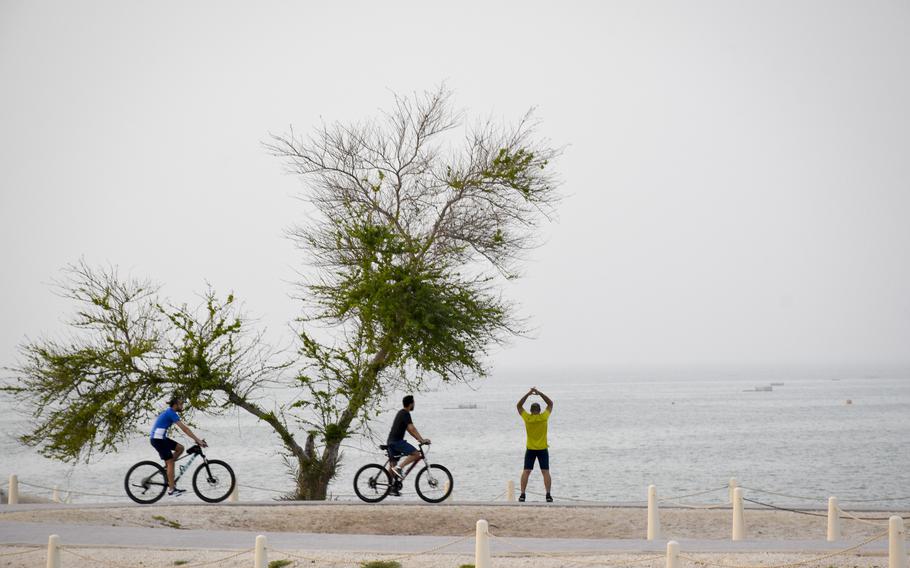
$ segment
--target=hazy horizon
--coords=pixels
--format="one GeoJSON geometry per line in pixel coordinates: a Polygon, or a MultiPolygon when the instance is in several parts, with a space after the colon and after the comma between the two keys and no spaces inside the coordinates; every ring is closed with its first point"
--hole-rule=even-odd
{"type": "Polygon", "coordinates": [[[544,135],[567,150],[555,167],[565,182],[558,220],[544,230],[544,245],[530,254],[523,279],[502,287],[530,319],[533,336],[491,351],[492,376],[568,372],[633,377],[849,377],[910,375],[910,105],[910,4],[903,2],[642,2],[557,5],[543,2],[444,5],[400,4],[301,5],[285,2],[154,4],[96,1],[81,4],[0,0],[0,113],[0,236],[4,269],[0,285],[0,367],[13,363],[16,345],[26,337],[60,336],[71,306],[46,286],[66,263],[112,264],[163,283],[166,297],[190,303],[209,281],[222,294],[232,289],[276,339],[299,310],[291,295],[302,257],[282,232],[306,215],[298,181],[260,146],[271,132],[308,132],[322,121],[356,121],[390,106],[393,91],[406,94],[446,83],[468,115],[514,121],[535,106],[544,135]]]}

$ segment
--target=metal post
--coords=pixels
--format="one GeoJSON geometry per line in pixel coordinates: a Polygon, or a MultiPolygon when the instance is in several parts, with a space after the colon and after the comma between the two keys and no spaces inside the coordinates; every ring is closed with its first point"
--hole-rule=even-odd
{"type": "Polygon", "coordinates": [[[827,541],[834,542],[841,539],[841,533],[840,512],[836,497],[830,496],[828,502],[827,533],[827,541]]]}
{"type": "Polygon", "coordinates": [[[11,474],[9,478],[8,497],[8,501],[7,501],[9,505],[15,505],[19,503],[18,478],[16,474],[11,474]]]}
{"type": "Polygon", "coordinates": [[[60,568],[60,557],[59,536],[55,534],[49,536],[48,540],[47,561],[46,568],[60,568]]]}
{"type": "Polygon", "coordinates": [[[738,486],[738,482],[736,478],[730,478],[729,483],[729,494],[728,501],[732,504],[734,500],[734,491],[738,486]]]}
{"type": "Polygon", "coordinates": [[[254,563],[254,568],[267,568],[268,561],[267,558],[267,540],[265,535],[258,535],[255,540],[254,563]]]}
{"type": "Polygon", "coordinates": [[[679,568],[679,543],[676,541],[669,541],[667,544],[666,568],[679,568]]]}
{"type": "Polygon", "coordinates": [[[732,538],[733,541],[743,540],[745,536],[742,489],[738,487],[736,487],[733,492],[734,493],[733,502],[733,515],[732,538]]]}
{"type": "Polygon", "coordinates": [[[482,519],[477,521],[476,526],[475,551],[475,568],[491,568],[491,558],[489,536],[489,527],[487,521],[482,519]]]}
{"type": "Polygon", "coordinates": [[[661,533],[658,504],[656,490],[656,486],[652,484],[648,486],[647,501],[647,540],[661,539],[661,533]]]}
{"type": "Polygon", "coordinates": [[[506,497],[506,501],[511,502],[515,502],[515,485],[513,480],[509,480],[507,484],[506,497]]]}
{"type": "Polygon", "coordinates": [[[891,516],[889,520],[889,568],[907,568],[907,555],[905,545],[905,530],[902,518],[898,516],[891,516]]]}

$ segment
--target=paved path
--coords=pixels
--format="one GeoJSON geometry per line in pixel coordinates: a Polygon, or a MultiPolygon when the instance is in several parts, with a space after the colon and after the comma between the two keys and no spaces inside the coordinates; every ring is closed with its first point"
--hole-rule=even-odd
{"type": "MultiPolygon", "coordinates": [[[[45,545],[50,534],[58,534],[63,545],[110,547],[160,548],[164,542],[170,549],[209,549],[240,550],[252,548],[257,534],[266,534],[270,547],[277,549],[389,553],[406,553],[424,551],[453,542],[457,537],[321,534],[301,533],[264,533],[216,530],[184,530],[159,528],[86,526],[73,524],[10,522],[0,520],[0,545],[22,544],[31,545],[45,545]]],[[[510,537],[506,540],[492,539],[492,550],[498,553],[518,552],[601,553],[663,553],[666,549],[666,541],[653,541],[626,539],[554,539],[510,537]]],[[[752,540],[735,542],[723,540],[684,539],[679,542],[683,552],[715,552],[719,553],[748,552],[824,553],[848,548],[853,542],[830,543],[819,540],[752,540]]],[[[473,537],[439,551],[446,553],[473,553],[473,537]]],[[[887,552],[887,538],[863,547],[864,552],[887,552]]]]}

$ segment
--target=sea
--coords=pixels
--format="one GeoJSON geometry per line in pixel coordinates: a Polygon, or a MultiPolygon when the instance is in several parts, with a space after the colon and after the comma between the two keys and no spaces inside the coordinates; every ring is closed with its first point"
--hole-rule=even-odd
{"type": "MultiPolygon", "coordinates": [[[[413,418],[420,433],[432,439],[430,461],[447,466],[454,476],[453,501],[502,501],[510,479],[517,486],[523,463],[525,435],[515,402],[534,385],[555,401],[548,431],[553,495],[557,502],[585,501],[624,504],[643,503],[651,483],[663,498],[716,489],[713,493],[681,500],[686,503],[718,503],[728,500],[723,488],[734,477],[752,499],[781,506],[822,507],[831,495],[860,509],[910,507],[910,377],[732,379],[726,378],[620,378],[588,372],[583,375],[537,374],[530,385],[527,377],[493,375],[478,383],[442,386],[417,395],[413,418]]],[[[131,463],[157,457],[143,433],[115,452],[75,466],[52,461],[21,445],[15,437],[30,425],[19,400],[0,399],[0,477],[16,474],[24,484],[19,491],[49,498],[51,487],[58,486],[61,496],[75,503],[127,501],[122,480],[131,463]]],[[[237,474],[241,501],[281,499],[293,486],[277,435],[243,410],[216,417],[193,415],[193,428],[211,444],[207,456],[229,462],[237,474]]],[[[356,500],[352,484],[354,474],[362,465],[384,459],[377,445],[383,443],[403,393],[391,393],[367,432],[345,442],[342,465],[330,488],[330,500],[356,500]]],[[[542,500],[543,486],[539,471],[533,472],[529,486],[529,500],[542,500]]],[[[418,500],[409,479],[399,500],[418,500]]],[[[196,500],[191,492],[179,499],[196,500]]]]}

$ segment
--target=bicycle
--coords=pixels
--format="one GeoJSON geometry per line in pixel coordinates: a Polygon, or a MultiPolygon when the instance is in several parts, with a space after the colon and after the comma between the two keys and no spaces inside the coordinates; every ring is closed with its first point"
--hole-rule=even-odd
{"type": "Polygon", "coordinates": [[[418,472],[415,481],[415,488],[420,498],[429,503],[440,503],[450,496],[453,488],[453,477],[447,468],[438,464],[431,464],[423,447],[428,447],[430,443],[419,443],[421,458],[410,465],[400,478],[391,472],[391,462],[404,456],[399,454],[393,455],[389,454],[387,445],[379,445],[380,450],[386,451],[388,458],[384,466],[377,463],[368,464],[360,468],[355,475],[354,482],[355,492],[360,499],[369,503],[376,503],[386,498],[393,489],[400,491],[403,486],[403,482],[422,460],[426,466],[418,472]]]}
{"type": "MultiPolygon", "coordinates": [[[[234,489],[236,480],[233,470],[225,461],[207,459],[199,445],[192,445],[177,462],[189,458],[188,462],[175,469],[175,484],[199,456],[203,460],[193,474],[192,481],[193,490],[199,498],[208,503],[217,503],[226,499],[234,489]]],[[[124,484],[127,495],[134,501],[141,504],[153,504],[163,497],[168,487],[166,470],[159,463],[152,461],[141,461],[132,466],[125,475],[124,484]]]]}

